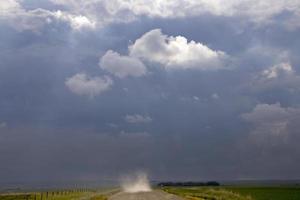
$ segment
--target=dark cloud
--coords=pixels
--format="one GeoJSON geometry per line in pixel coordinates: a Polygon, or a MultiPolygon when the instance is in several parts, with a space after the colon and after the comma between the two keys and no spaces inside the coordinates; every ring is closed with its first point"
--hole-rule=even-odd
{"type": "MultiPolygon", "coordinates": [[[[300,96],[299,89],[299,26],[290,27],[291,19],[297,16],[294,12],[275,15],[263,23],[246,20],[249,16],[217,14],[211,11],[184,17],[149,17],[147,13],[132,20],[114,20],[91,29],[73,30],[71,21],[81,12],[71,12],[76,8],[56,4],[52,2],[27,1],[22,4],[26,12],[39,8],[53,12],[61,8],[66,16],[73,17],[38,26],[38,32],[30,29],[20,30],[11,25],[0,16],[0,126],[0,177],[2,185],[12,182],[26,182],[93,181],[115,180],[124,173],[139,170],[146,170],[152,179],[162,180],[189,179],[193,180],[212,179],[289,179],[299,177],[299,138],[297,122],[300,118],[298,113],[300,96]],[[128,49],[139,37],[154,29],[159,29],[169,37],[181,35],[189,41],[193,40],[206,46],[211,49],[225,52],[231,58],[230,67],[225,69],[209,70],[186,69],[167,70],[159,64],[147,61],[133,57],[128,49]],[[138,63],[138,68],[144,69],[139,73],[121,69],[117,62],[110,63],[115,70],[105,70],[99,66],[99,60],[109,50],[119,53],[127,61],[138,63]],[[85,74],[87,78],[72,85],[73,90],[66,85],[67,80],[77,74],[85,74]],[[99,90],[99,77],[105,77],[113,82],[105,91],[99,90]],[[280,128],[284,137],[274,137],[271,132],[280,128]]],[[[166,56],[179,55],[182,51],[164,52],[166,56]]],[[[46,22],[39,13],[39,22],[46,22]]]]}

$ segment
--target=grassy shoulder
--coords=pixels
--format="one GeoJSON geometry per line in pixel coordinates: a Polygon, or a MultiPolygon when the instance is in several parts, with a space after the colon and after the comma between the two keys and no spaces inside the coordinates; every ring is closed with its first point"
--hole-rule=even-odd
{"type": "Polygon", "coordinates": [[[164,187],[163,190],[170,193],[183,197],[189,200],[204,200],[202,199],[209,200],[300,200],[300,187],[245,187],[239,186],[241,187],[235,186],[237,187],[164,187]]]}
{"type": "Polygon", "coordinates": [[[97,196],[93,196],[93,197],[89,199],[92,200],[106,200],[109,198],[107,196],[103,195],[95,195],[97,196]]]}
{"type": "Polygon", "coordinates": [[[49,193],[22,193],[16,194],[18,193],[12,194],[14,193],[6,194],[0,194],[0,200],[11,200],[9,199],[18,200],[72,200],[108,200],[107,195],[97,192],[73,192],[71,193],[63,193],[59,194],[53,193],[55,194],[49,193]]]}
{"type": "Polygon", "coordinates": [[[93,196],[93,192],[75,192],[56,194],[58,193],[53,193],[49,192],[47,195],[47,193],[43,193],[39,192],[38,193],[34,193],[10,194],[4,194],[0,195],[0,200],[10,199],[19,200],[41,200],[45,199],[52,200],[62,200],[79,199],[91,196],[92,194],[93,196]]]}
{"type": "Polygon", "coordinates": [[[166,192],[174,194],[178,196],[180,196],[188,200],[254,200],[249,196],[244,196],[226,189],[217,189],[209,187],[165,187],[162,189],[166,192]]]}
{"type": "Polygon", "coordinates": [[[226,187],[226,189],[244,195],[249,195],[253,197],[253,199],[258,200],[299,200],[300,198],[300,187],[292,186],[288,187],[288,186],[279,186],[275,187],[226,187]]]}

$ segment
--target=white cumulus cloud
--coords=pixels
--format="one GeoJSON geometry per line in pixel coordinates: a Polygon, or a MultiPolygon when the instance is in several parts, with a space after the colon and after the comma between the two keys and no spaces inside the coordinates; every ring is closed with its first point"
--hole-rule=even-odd
{"type": "Polygon", "coordinates": [[[160,29],[155,29],[146,33],[140,38],[136,40],[134,44],[129,47],[130,56],[139,58],[146,61],[151,62],[159,63],[167,69],[193,69],[210,70],[214,70],[225,67],[223,66],[228,57],[224,52],[220,51],[216,51],[211,49],[203,44],[193,41],[188,41],[185,37],[181,36],[176,36],[176,37],[164,35],[160,29]]]}
{"type": "Polygon", "coordinates": [[[144,75],[147,73],[147,69],[145,65],[137,58],[128,56],[123,56],[118,53],[111,50],[110,50],[105,53],[105,54],[100,60],[99,64],[101,68],[111,73],[120,78],[123,78],[128,76],[139,77],[144,75]]]}
{"type": "Polygon", "coordinates": [[[53,14],[56,18],[64,21],[69,22],[69,23],[73,30],[80,30],[84,28],[88,28],[92,29],[95,28],[96,24],[96,22],[90,19],[85,16],[81,15],[75,15],[69,14],[65,12],[59,10],[53,13],[53,14]]]}
{"type": "Polygon", "coordinates": [[[20,12],[18,11],[22,10],[20,4],[15,0],[4,0],[6,1],[1,1],[0,4],[0,16],[2,17],[11,15],[15,12],[20,12]]]}
{"type": "Polygon", "coordinates": [[[0,1],[0,18],[3,22],[8,24],[17,30],[22,31],[29,30],[34,32],[39,33],[42,28],[56,21],[64,22],[68,23],[73,30],[77,31],[83,28],[95,28],[96,22],[92,20],[86,16],[79,14],[73,14],[69,12],[65,11],[58,10],[54,11],[41,8],[30,9],[28,10],[24,9],[21,4],[22,1],[12,0],[0,1]]]}
{"type": "Polygon", "coordinates": [[[139,114],[136,114],[132,115],[126,115],[125,117],[125,121],[129,123],[148,123],[152,121],[152,118],[150,117],[145,115],[145,116],[139,114]]]}
{"type": "MultiPolygon", "coordinates": [[[[126,23],[131,22],[145,16],[149,18],[165,18],[169,19],[195,17],[207,14],[217,16],[235,17],[245,21],[249,21],[259,25],[276,22],[275,17],[287,11],[290,15],[283,23],[286,27],[291,28],[300,27],[300,0],[276,0],[275,4],[273,0],[263,0],[259,1],[255,0],[181,0],[134,0],[136,1],[128,0],[49,0],[53,3],[59,5],[66,19],[74,30],[81,30],[82,27],[93,27],[98,26],[102,27],[114,23],[126,23]]],[[[22,8],[22,1],[12,0],[4,0],[0,2],[0,17],[13,24],[16,29],[19,24],[19,29],[28,30],[36,30],[37,26],[33,26],[38,22],[39,26],[49,23],[50,19],[56,12],[50,9],[40,8],[29,10],[22,8]],[[37,14],[36,10],[44,12],[43,16],[37,14]],[[44,18],[45,15],[49,15],[48,17],[44,18]]]]}
{"type": "Polygon", "coordinates": [[[91,77],[83,73],[79,73],[69,78],[65,81],[65,85],[74,93],[78,95],[87,96],[93,97],[99,95],[104,92],[110,89],[113,84],[113,81],[108,76],[98,77],[91,77]]]}
{"type": "Polygon", "coordinates": [[[267,69],[262,72],[262,75],[268,79],[276,78],[280,76],[281,75],[289,75],[293,74],[294,71],[290,63],[287,63],[283,62],[285,63],[280,63],[271,67],[267,69]]]}
{"type": "Polygon", "coordinates": [[[300,83],[300,77],[297,73],[297,72],[294,68],[290,63],[289,61],[278,61],[277,64],[272,65],[267,67],[261,71],[257,74],[253,76],[249,82],[245,84],[247,88],[249,88],[254,92],[262,92],[268,90],[276,89],[287,90],[291,91],[292,90],[298,90],[300,83]]]}
{"type": "MultiPolygon", "coordinates": [[[[180,18],[198,16],[208,14],[218,16],[223,16],[236,17],[259,24],[263,24],[272,21],[273,17],[283,12],[289,12],[293,16],[290,20],[297,21],[300,17],[299,13],[300,7],[300,2],[297,0],[272,0],[263,0],[259,1],[255,0],[136,0],[134,1],[126,0],[60,0],[50,0],[57,4],[66,6],[69,9],[81,14],[97,16],[99,23],[104,24],[116,22],[127,22],[135,20],[142,16],[146,16],[150,18],[180,18]],[[103,12],[99,12],[100,9],[103,12]]],[[[286,24],[289,24],[288,19],[286,24]]]]}

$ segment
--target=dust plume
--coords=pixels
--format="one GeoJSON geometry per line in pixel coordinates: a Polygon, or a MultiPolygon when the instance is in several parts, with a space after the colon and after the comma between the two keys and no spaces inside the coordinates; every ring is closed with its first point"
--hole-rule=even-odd
{"type": "Polygon", "coordinates": [[[121,187],[124,192],[131,193],[145,192],[149,192],[152,190],[146,173],[140,172],[139,172],[132,175],[126,176],[121,179],[121,187]]]}

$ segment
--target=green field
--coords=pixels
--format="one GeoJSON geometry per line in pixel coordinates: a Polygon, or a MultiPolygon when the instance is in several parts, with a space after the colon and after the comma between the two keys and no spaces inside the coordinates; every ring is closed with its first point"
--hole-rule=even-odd
{"type": "Polygon", "coordinates": [[[241,187],[236,186],[234,187],[167,187],[163,188],[164,191],[181,196],[189,200],[300,200],[300,187],[241,187]]]}
{"type": "MultiPolygon", "coordinates": [[[[284,186],[280,187],[260,187],[232,186],[233,187],[225,186],[221,186],[219,187],[163,187],[162,189],[167,192],[183,197],[188,200],[300,200],[300,187],[288,187],[284,186]]],[[[20,193],[0,194],[0,200],[107,200],[108,196],[118,191],[117,189],[113,190],[87,191],[53,191],[45,192],[20,193]]]]}

